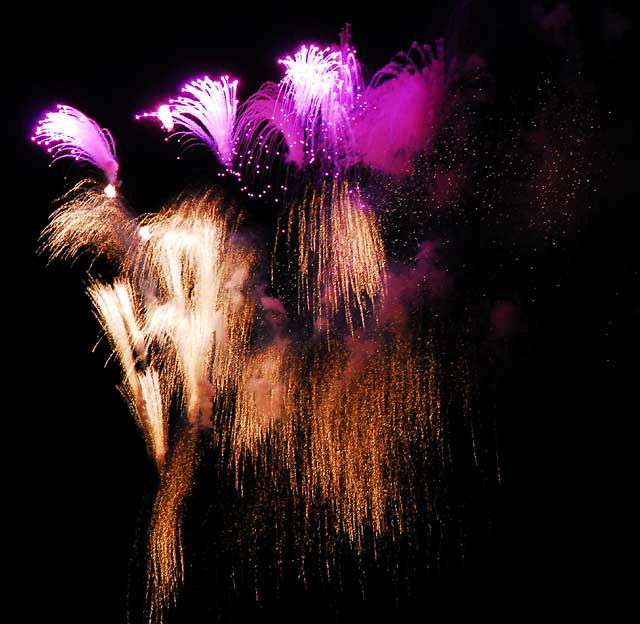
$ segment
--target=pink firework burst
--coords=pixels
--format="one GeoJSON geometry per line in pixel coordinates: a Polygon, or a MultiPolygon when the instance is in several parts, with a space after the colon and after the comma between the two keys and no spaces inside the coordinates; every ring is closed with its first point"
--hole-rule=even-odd
{"type": "Polygon", "coordinates": [[[233,164],[235,149],[235,125],[238,102],[236,95],[238,80],[230,80],[229,76],[224,76],[215,81],[206,76],[193,80],[182,88],[182,92],[188,94],[169,101],[155,112],[138,115],[137,118],[153,117],[158,118],[166,131],[172,131],[176,126],[184,129],[176,131],[171,135],[186,140],[187,146],[196,143],[204,144],[216,154],[222,164],[229,168],[233,164]]]}
{"type": "Polygon", "coordinates": [[[275,158],[286,145],[286,159],[298,167],[316,165],[322,175],[336,174],[355,162],[355,144],[351,127],[355,112],[359,109],[363,86],[361,71],[354,50],[349,44],[349,33],[347,28],[343,33],[341,45],[321,48],[315,45],[304,45],[292,56],[288,56],[278,61],[285,69],[285,75],[279,84],[267,83],[244,104],[238,123],[239,160],[243,168],[251,164],[255,170],[269,168],[275,158]]]}
{"type": "Polygon", "coordinates": [[[69,106],[60,104],[56,111],[47,113],[45,117],[39,121],[32,140],[47,149],[53,156],[52,163],[62,159],[67,158],[91,163],[102,171],[108,180],[110,189],[115,189],[119,167],[115,152],[115,143],[111,134],[107,129],[103,129],[94,121],[78,110],[69,106]]]}

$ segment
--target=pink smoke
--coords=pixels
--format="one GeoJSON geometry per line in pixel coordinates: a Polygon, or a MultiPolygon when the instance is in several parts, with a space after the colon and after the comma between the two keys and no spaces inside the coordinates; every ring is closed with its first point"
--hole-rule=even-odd
{"type": "Polygon", "coordinates": [[[491,309],[490,314],[490,322],[491,334],[497,338],[508,338],[514,335],[517,329],[518,323],[518,309],[516,305],[508,301],[497,301],[491,309]]]}
{"type": "Polygon", "coordinates": [[[436,118],[445,92],[445,75],[442,44],[439,44],[436,55],[429,58],[430,50],[414,45],[409,53],[403,56],[404,64],[394,61],[378,72],[364,95],[365,104],[364,111],[355,122],[353,130],[359,158],[365,164],[390,175],[406,175],[412,172],[414,158],[428,147],[434,133],[436,118]],[[419,50],[420,59],[416,62],[410,55],[419,50]]]}
{"type": "Polygon", "coordinates": [[[421,294],[428,294],[432,300],[444,299],[451,291],[453,285],[451,275],[439,266],[438,250],[440,246],[439,241],[423,241],[415,258],[415,265],[389,271],[387,283],[387,293],[380,308],[378,317],[381,323],[404,324],[408,319],[408,315],[412,305],[421,294]]]}

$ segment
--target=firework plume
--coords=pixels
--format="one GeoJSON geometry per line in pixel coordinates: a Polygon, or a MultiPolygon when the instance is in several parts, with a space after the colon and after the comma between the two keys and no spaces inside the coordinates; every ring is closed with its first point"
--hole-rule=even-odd
{"type": "Polygon", "coordinates": [[[279,83],[269,82],[238,107],[237,80],[200,78],[187,83],[180,97],[138,117],[153,117],[186,145],[205,144],[249,196],[265,197],[272,187],[289,192],[286,171],[297,172],[271,248],[286,253],[287,284],[266,283],[264,261],[240,229],[242,216],[214,190],[183,194],[156,213],[134,215],[116,189],[118,168],[112,136],[77,110],[63,105],[40,121],[33,140],[51,151],[54,161],[66,158],[89,162],[104,172],[108,187],[86,178],[65,194],[42,234],[42,248],[51,258],[74,259],[84,253],[109,260],[110,278],[93,276],[93,263],[86,293],[122,373],[121,391],[145,440],[160,479],[146,538],[148,618],[152,624],[161,624],[168,610],[176,604],[187,570],[182,522],[207,452],[215,455],[216,478],[227,481],[243,512],[237,545],[260,555],[256,540],[274,545],[280,570],[288,547],[299,578],[304,578],[310,551],[328,577],[335,571],[341,548],[363,558],[371,547],[375,558],[383,541],[416,536],[421,507],[430,509],[446,468],[446,430],[442,411],[444,375],[431,334],[406,312],[420,291],[412,282],[430,279],[430,295],[436,292],[438,269],[432,247],[420,248],[412,281],[389,271],[380,219],[363,188],[375,169],[388,181],[411,172],[416,157],[430,146],[446,86],[443,50],[415,45],[377,73],[367,88],[346,27],[337,46],[304,45],[294,54],[278,60],[285,73],[279,83]]]}
{"type": "Polygon", "coordinates": [[[235,125],[238,101],[236,95],[238,80],[232,80],[226,75],[215,81],[207,76],[193,80],[185,85],[181,91],[187,95],[170,100],[168,104],[160,106],[157,112],[138,115],[136,118],[157,117],[166,131],[173,131],[176,126],[183,130],[176,130],[173,135],[184,141],[187,147],[194,144],[204,144],[216,155],[224,166],[231,167],[234,158],[235,146],[235,125]]]}
{"type": "Polygon", "coordinates": [[[118,182],[117,178],[119,166],[115,153],[115,143],[108,129],[101,129],[95,121],[89,118],[77,109],[60,104],[55,112],[49,112],[38,124],[32,140],[46,148],[53,156],[53,162],[67,158],[90,163],[102,171],[108,183],[104,193],[113,198],[118,182]]]}

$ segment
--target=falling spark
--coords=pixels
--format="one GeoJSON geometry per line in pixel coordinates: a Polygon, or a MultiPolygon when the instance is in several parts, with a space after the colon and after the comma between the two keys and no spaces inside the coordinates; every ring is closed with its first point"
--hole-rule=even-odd
{"type": "Polygon", "coordinates": [[[421,46],[414,43],[408,53],[400,53],[389,63],[375,74],[363,97],[364,104],[353,124],[354,139],[357,146],[358,158],[363,164],[393,175],[410,174],[416,156],[427,148],[433,136],[437,117],[446,88],[446,81],[443,44],[440,40],[435,52],[428,46],[421,46]]]}
{"type": "MultiPolygon", "coordinates": [[[[236,468],[242,468],[244,455],[265,440],[272,428],[292,410],[287,389],[290,383],[290,377],[295,374],[295,364],[291,360],[291,352],[289,340],[277,339],[270,345],[250,355],[245,364],[237,398],[232,445],[235,454],[236,468]]],[[[240,489],[242,489],[242,479],[236,479],[240,489]]]]}
{"type": "Polygon", "coordinates": [[[149,532],[147,553],[148,561],[147,594],[149,605],[149,621],[160,624],[167,609],[176,604],[178,594],[183,583],[185,563],[182,535],[182,516],[188,497],[192,490],[197,457],[198,431],[186,427],[180,434],[162,476],[160,485],[153,508],[149,532]]]}
{"type": "Polygon", "coordinates": [[[289,214],[288,238],[290,246],[295,239],[298,252],[298,291],[300,312],[310,312],[317,329],[329,329],[340,314],[344,317],[351,332],[355,330],[356,322],[362,327],[376,298],[384,294],[385,282],[385,252],[376,217],[372,210],[367,209],[357,185],[352,186],[346,179],[330,183],[323,183],[319,190],[310,189],[302,205],[292,207],[289,214]]]}
{"type": "Polygon", "coordinates": [[[93,180],[87,179],[79,182],[59,200],[62,205],[52,213],[49,223],[41,234],[42,245],[39,251],[48,253],[51,258],[74,259],[83,252],[87,252],[96,257],[104,256],[113,260],[121,260],[131,246],[135,229],[134,217],[128,212],[120,198],[112,198],[105,195],[93,180]]]}
{"type": "Polygon", "coordinates": [[[377,538],[395,526],[402,533],[416,519],[409,516],[414,493],[402,491],[404,486],[412,487],[411,473],[417,469],[415,453],[430,453],[439,446],[441,431],[439,419],[439,395],[435,384],[436,370],[432,355],[407,337],[394,335],[381,340],[348,339],[340,352],[335,350],[328,366],[320,365],[310,382],[311,427],[310,492],[319,492],[327,502],[335,524],[360,551],[364,548],[367,526],[377,538]]]}
{"type": "Polygon", "coordinates": [[[115,144],[113,138],[107,129],[101,129],[95,121],[89,118],[78,110],[66,105],[57,105],[57,111],[47,113],[45,117],[39,121],[32,140],[46,148],[53,156],[52,162],[67,158],[91,163],[102,171],[109,183],[105,190],[105,194],[112,197],[118,182],[117,178],[119,166],[115,154],[115,144]]]}

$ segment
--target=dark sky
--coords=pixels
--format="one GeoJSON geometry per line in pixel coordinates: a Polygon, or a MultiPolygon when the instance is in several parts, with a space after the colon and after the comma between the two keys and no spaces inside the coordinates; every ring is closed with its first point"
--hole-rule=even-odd
{"type": "MultiPolygon", "coordinates": [[[[613,568],[610,519],[621,514],[622,474],[626,471],[628,424],[638,412],[637,399],[625,406],[625,390],[638,374],[639,268],[637,244],[637,102],[632,94],[637,73],[632,46],[638,23],[625,18],[623,2],[572,2],[569,28],[544,30],[530,2],[442,2],[411,8],[389,4],[378,10],[334,9],[319,5],[254,9],[245,5],[156,11],[152,6],[117,8],[113,4],[54,5],[40,9],[22,8],[5,25],[5,41],[17,31],[18,41],[2,53],[10,75],[5,117],[10,144],[4,207],[17,241],[10,240],[8,315],[19,327],[7,326],[18,362],[6,388],[18,401],[5,417],[10,424],[6,446],[19,448],[5,474],[16,501],[9,506],[17,521],[17,564],[11,567],[28,596],[22,604],[24,620],[62,617],[68,622],[125,622],[129,576],[141,573],[135,549],[155,479],[135,426],[115,388],[119,377],[114,366],[104,367],[105,345],[92,352],[98,331],[83,290],[86,265],[46,267],[46,259],[36,255],[37,238],[47,219],[52,202],[76,174],[63,164],[49,169],[45,155],[27,140],[39,116],[60,101],[78,108],[114,133],[127,200],[139,211],[155,210],[187,184],[205,185],[216,166],[206,152],[194,152],[176,162],[177,145],[164,143],[155,127],[135,122],[134,113],[150,110],[185,80],[203,73],[230,73],[240,78],[240,100],[280,73],[274,60],[305,42],[333,42],[343,24],[350,21],[359,57],[371,73],[415,40],[429,42],[444,36],[449,51],[463,57],[475,52],[485,59],[489,95],[485,118],[473,129],[494,152],[482,156],[501,177],[501,154],[514,153],[513,136],[527,136],[556,91],[561,94],[558,108],[583,112],[549,121],[549,135],[562,152],[563,137],[585,136],[589,143],[584,175],[593,178],[568,221],[554,221],[544,235],[524,234],[518,216],[524,205],[508,179],[499,184],[486,214],[469,197],[464,205],[473,216],[448,216],[426,221],[427,235],[451,239],[451,271],[458,284],[455,307],[481,310],[503,300],[516,303],[521,321],[516,340],[485,359],[497,367],[485,381],[482,409],[495,411],[504,482],[496,494],[470,488],[490,510],[491,529],[485,530],[486,516],[465,566],[452,566],[455,572],[421,576],[412,599],[400,604],[398,613],[415,605],[436,621],[461,608],[513,614],[512,622],[536,605],[567,595],[570,578],[585,586],[613,568]],[[578,93],[582,108],[573,108],[578,93]]],[[[314,613],[322,622],[364,613],[373,621],[397,608],[354,596],[310,597],[294,592],[269,612],[284,617],[314,613]]],[[[227,612],[218,604],[221,621],[239,621],[252,610],[235,607],[227,612]]],[[[274,214],[252,214],[248,222],[267,230],[274,214]]],[[[540,14],[549,15],[557,4],[546,2],[540,14]]]]}

